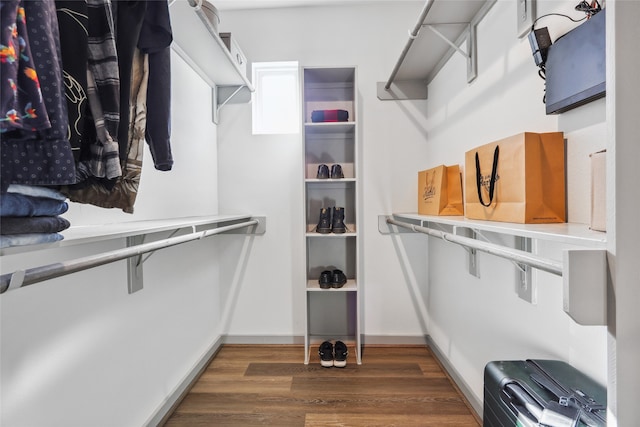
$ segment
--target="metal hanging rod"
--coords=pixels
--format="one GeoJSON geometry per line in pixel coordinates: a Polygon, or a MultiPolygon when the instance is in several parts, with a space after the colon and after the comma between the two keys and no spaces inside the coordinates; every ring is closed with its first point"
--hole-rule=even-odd
{"type": "Polygon", "coordinates": [[[13,273],[4,274],[0,276],[0,293],[13,289],[29,285],[103,265],[157,250],[204,238],[237,229],[258,225],[259,221],[254,219],[244,222],[188,234],[183,236],[178,236],[143,244],[67,261],[45,265],[24,270],[19,270],[13,273]]]}
{"type": "Polygon", "coordinates": [[[413,30],[409,34],[409,38],[395,65],[389,78],[384,87],[387,90],[389,90],[403,62],[419,32],[422,27],[423,23],[431,8],[433,6],[434,0],[427,0],[418,18],[413,30]]]}
{"type": "Polygon", "coordinates": [[[453,234],[417,225],[395,220],[391,218],[387,218],[386,222],[393,225],[429,235],[453,243],[469,248],[477,250],[533,267],[559,276],[563,276],[563,266],[562,262],[536,256],[524,251],[512,248],[508,248],[495,244],[453,234]]]}

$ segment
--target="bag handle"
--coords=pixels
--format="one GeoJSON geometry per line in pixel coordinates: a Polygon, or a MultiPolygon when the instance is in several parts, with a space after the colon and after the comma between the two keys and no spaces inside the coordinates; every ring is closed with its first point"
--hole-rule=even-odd
{"type": "Polygon", "coordinates": [[[489,197],[490,199],[488,203],[484,202],[482,194],[482,177],[480,169],[480,165],[478,152],[475,154],[476,172],[477,190],[480,203],[485,207],[489,207],[493,201],[494,195],[498,161],[499,153],[499,146],[496,146],[494,151],[493,164],[490,180],[489,187],[489,197]]]}

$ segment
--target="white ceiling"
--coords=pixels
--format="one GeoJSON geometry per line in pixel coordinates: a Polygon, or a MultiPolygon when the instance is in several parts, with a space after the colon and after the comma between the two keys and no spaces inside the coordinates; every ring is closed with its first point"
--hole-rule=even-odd
{"type": "MultiPolygon", "coordinates": [[[[267,8],[297,7],[312,6],[341,6],[384,3],[397,3],[399,0],[309,0],[209,0],[217,9],[222,10],[254,9],[267,8]]],[[[426,0],[401,0],[421,3],[426,0]]]]}

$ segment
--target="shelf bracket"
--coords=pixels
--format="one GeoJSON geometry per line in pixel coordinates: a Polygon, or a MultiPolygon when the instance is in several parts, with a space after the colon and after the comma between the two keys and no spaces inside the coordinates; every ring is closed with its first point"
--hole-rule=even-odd
{"type": "MultiPolygon", "coordinates": [[[[476,249],[472,248],[465,247],[467,254],[467,268],[469,274],[480,279],[480,275],[476,249]]],[[[477,239],[477,231],[466,227],[462,227],[454,226],[454,234],[460,236],[475,239],[477,239]]]]}
{"type": "MultiPolygon", "coordinates": [[[[132,294],[143,289],[143,264],[140,260],[141,254],[140,256],[127,258],[127,271],[128,289],[128,293],[132,294]]],[[[126,247],[131,247],[139,245],[144,242],[145,235],[138,235],[134,236],[130,236],[126,238],[126,247]]]]}
{"type": "MultiPolygon", "coordinates": [[[[526,265],[519,263],[515,263],[518,268],[517,275],[518,275],[516,283],[516,292],[520,298],[532,304],[537,304],[537,294],[532,276],[532,268],[526,265]]],[[[527,252],[532,253],[533,247],[532,239],[523,237],[515,236],[515,248],[527,252]]]]}
{"type": "Polygon", "coordinates": [[[219,124],[220,114],[221,111],[224,106],[229,103],[246,103],[250,101],[251,97],[250,89],[245,85],[238,86],[212,86],[212,98],[213,106],[212,110],[213,116],[213,123],[219,124]]]}
{"type": "MultiPolygon", "coordinates": [[[[452,41],[450,40],[442,33],[437,29],[436,25],[444,25],[442,24],[424,24],[423,27],[426,27],[448,44],[455,50],[459,53],[466,58],[470,58],[470,54],[462,49],[452,41]]],[[[470,25],[466,23],[467,29],[467,34],[469,31],[470,25]]]]}
{"type": "Polygon", "coordinates": [[[453,49],[467,59],[467,82],[470,83],[477,77],[477,57],[476,53],[477,49],[476,34],[476,25],[469,23],[444,23],[440,24],[424,24],[423,26],[427,28],[449,45],[453,49]],[[466,29],[457,41],[453,41],[448,38],[441,32],[437,29],[436,25],[465,25],[466,29]],[[467,47],[466,51],[459,47],[462,39],[466,40],[467,47]]]}

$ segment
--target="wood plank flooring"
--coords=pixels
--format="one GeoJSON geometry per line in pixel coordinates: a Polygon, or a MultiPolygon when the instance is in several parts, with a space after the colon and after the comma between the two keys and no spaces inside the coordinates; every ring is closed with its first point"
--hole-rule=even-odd
{"type": "Polygon", "coordinates": [[[316,352],[312,352],[312,359],[309,365],[303,365],[304,351],[302,346],[288,345],[224,345],[202,375],[165,424],[169,427],[206,426],[247,426],[262,425],[285,426],[434,426],[478,427],[480,424],[461,395],[443,371],[433,355],[426,347],[366,347],[363,353],[363,365],[356,366],[354,352],[351,348],[347,368],[324,368],[320,366],[316,352]]]}

